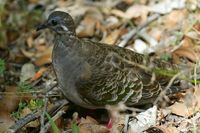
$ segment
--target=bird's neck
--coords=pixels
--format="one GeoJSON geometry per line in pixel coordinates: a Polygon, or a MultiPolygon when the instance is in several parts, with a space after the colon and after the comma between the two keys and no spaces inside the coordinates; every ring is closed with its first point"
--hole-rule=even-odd
{"type": "Polygon", "coordinates": [[[80,40],[75,36],[77,35],[73,34],[61,33],[63,34],[56,34],[55,36],[55,40],[53,41],[56,41],[56,44],[62,43],[67,47],[74,48],[79,46],[76,46],[78,41],[80,40]]]}
{"type": "Polygon", "coordinates": [[[55,47],[59,46],[58,47],[64,46],[66,50],[71,51],[70,53],[77,54],[80,52],[81,52],[81,47],[82,47],[79,39],[75,35],[63,34],[56,34],[54,41],[57,46],[55,46],[55,47]]]}

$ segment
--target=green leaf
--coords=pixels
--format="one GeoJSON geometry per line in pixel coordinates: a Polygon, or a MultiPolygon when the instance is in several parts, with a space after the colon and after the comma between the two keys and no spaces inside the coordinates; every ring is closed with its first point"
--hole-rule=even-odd
{"type": "Polygon", "coordinates": [[[80,133],[78,126],[74,123],[72,125],[72,133],[80,133]]]}
{"type": "Polygon", "coordinates": [[[60,133],[60,131],[51,117],[46,111],[45,114],[47,117],[54,131],[54,133],[60,133]]]}

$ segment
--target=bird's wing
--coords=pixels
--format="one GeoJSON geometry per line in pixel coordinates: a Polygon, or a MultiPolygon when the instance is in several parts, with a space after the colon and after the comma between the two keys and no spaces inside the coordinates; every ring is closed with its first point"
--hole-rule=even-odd
{"type": "MultiPolygon", "coordinates": [[[[143,61],[144,57],[140,56],[134,55],[135,53],[131,52],[131,51],[119,48],[121,50],[112,49],[108,47],[103,50],[108,51],[102,55],[103,59],[101,58],[101,64],[96,63],[98,59],[97,57],[95,63],[94,59],[91,63],[90,61],[90,57],[88,57],[88,62],[85,63],[87,70],[90,74],[90,76],[82,77],[76,84],[79,91],[85,100],[99,106],[107,104],[115,104],[121,101],[127,104],[127,105],[131,105],[138,104],[138,100],[139,101],[143,102],[143,98],[147,102],[149,102],[145,99],[151,98],[157,96],[160,89],[159,85],[157,81],[150,82],[151,80],[151,75],[141,68],[137,66],[137,62],[140,66],[143,61]]],[[[92,55],[91,58],[95,58],[92,55]]]]}

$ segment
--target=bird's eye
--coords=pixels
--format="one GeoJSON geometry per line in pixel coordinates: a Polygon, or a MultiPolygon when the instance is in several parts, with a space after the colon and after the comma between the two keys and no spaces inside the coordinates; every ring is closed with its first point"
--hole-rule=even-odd
{"type": "Polygon", "coordinates": [[[56,20],[53,20],[51,21],[52,25],[55,25],[53,26],[57,25],[57,21],[56,20]]]}

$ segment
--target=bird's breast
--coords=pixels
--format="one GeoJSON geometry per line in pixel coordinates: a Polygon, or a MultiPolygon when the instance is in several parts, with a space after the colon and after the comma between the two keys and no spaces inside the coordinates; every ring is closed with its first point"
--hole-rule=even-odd
{"type": "Polygon", "coordinates": [[[77,90],[76,85],[75,85],[77,80],[79,80],[81,76],[85,76],[83,75],[81,75],[84,67],[84,61],[74,49],[70,47],[68,47],[64,44],[62,42],[58,42],[54,47],[52,55],[52,62],[54,70],[55,71],[58,83],[60,86],[64,94],[68,99],[81,106],[86,106],[87,108],[89,104],[82,100],[82,99],[77,90]]]}

